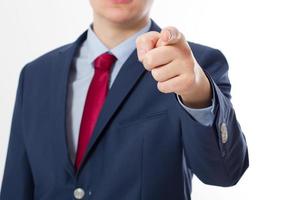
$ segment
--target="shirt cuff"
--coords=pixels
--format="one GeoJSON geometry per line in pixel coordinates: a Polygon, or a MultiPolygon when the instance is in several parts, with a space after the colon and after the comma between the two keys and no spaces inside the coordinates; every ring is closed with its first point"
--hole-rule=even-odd
{"type": "Polygon", "coordinates": [[[185,105],[184,105],[180,96],[176,94],[177,98],[177,99],[182,107],[190,114],[191,114],[193,118],[201,124],[205,126],[212,126],[214,120],[215,114],[214,116],[215,99],[215,95],[213,91],[212,105],[204,108],[192,108],[185,105]]]}

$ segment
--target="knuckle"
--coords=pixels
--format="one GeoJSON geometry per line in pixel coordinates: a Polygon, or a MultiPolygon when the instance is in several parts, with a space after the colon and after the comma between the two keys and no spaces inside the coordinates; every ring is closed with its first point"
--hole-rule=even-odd
{"type": "Polygon", "coordinates": [[[145,36],[143,35],[141,35],[137,37],[136,41],[136,45],[139,46],[142,44],[145,39],[145,36]]]}
{"type": "Polygon", "coordinates": [[[157,70],[158,69],[152,69],[151,72],[152,75],[155,80],[158,81],[159,79],[159,74],[157,70]]]}
{"type": "Polygon", "coordinates": [[[144,61],[143,62],[144,67],[147,71],[151,71],[150,67],[148,65],[147,67],[147,63],[146,65],[144,61]]]}
{"type": "Polygon", "coordinates": [[[146,34],[145,40],[146,39],[148,41],[153,42],[153,40],[160,34],[156,31],[151,31],[147,33],[146,34]]]}
{"type": "Polygon", "coordinates": [[[143,65],[146,70],[150,71],[150,67],[148,66],[145,58],[144,58],[142,62],[143,62],[143,65]]]}
{"type": "Polygon", "coordinates": [[[166,85],[160,82],[158,82],[157,85],[158,90],[164,93],[167,93],[167,90],[166,85]]]}
{"type": "Polygon", "coordinates": [[[146,65],[149,69],[153,68],[154,63],[153,62],[153,57],[150,55],[146,55],[144,59],[144,65],[146,65]]]}

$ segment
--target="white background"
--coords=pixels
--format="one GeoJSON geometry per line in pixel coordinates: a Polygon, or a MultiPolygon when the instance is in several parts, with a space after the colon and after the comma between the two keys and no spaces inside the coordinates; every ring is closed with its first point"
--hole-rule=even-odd
{"type": "MultiPolygon", "coordinates": [[[[152,9],[151,17],[162,27],[172,25],[177,27],[184,34],[188,40],[214,47],[220,49],[226,56],[230,67],[229,74],[232,85],[232,99],[239,121],[246,136],[249,148],[250,166],[236,187],[224,188],[204,185],[194,175],[192,198],[206,200],[226,200],[283,199],[300,199],[299,189],[300,185],[300,112],[299,77],[300,57],[299,53],[300,37],[299,23],[300,16],[299,7],[296,0],[226,0],[156,0],[152,9]]],[[[0,181],[2,178],[14,101],[18,78],[20,70],[26,63],[49,50],[74,40],[86,29],[91,22],[91,11],[88,1],[70,0],[22,0],[0,0],[0,111],[0,181]]]]}

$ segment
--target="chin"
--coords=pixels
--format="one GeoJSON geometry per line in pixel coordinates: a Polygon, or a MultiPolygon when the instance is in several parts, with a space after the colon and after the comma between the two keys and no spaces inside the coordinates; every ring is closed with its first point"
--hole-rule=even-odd
{"type": "Polygon", "coordinates": [[[119,24],[123,26],[129,26],[134,23],[142,19],[150,10],[152,0],[128,0],[128,3],[120,4],[122,3],[112,3],[115,1],[120,1],[118,0],[90,0],[93,9],[95,14],[101,18],[102,18],[112,23],[119,24]]]}
{"type": "Polygon", "coordinates": [[[106,16],[105,14],[105,18],[112,22],[117,23],[126,23],[130,21],[131,21],[132,18],[135,18],[131,16],[127,13],[121,12],[112,12],[108,13],[106,16]]]}
{"type": "Polygon", "coordinates": [[[139,19],[141,17],[138,15],[133,15],[133,13],[129,11],[119,10],[111,10],[110,12],[104,13],[104,15],[103,16],[108,20],[114,23],[128,25],[128,23],[134,22],[135,21],[139,19]]]}

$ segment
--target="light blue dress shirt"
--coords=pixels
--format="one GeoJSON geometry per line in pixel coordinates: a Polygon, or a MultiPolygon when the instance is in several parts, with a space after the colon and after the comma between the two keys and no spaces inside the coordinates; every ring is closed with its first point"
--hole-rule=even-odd
{"type": "MultiPolygon", "coordinates": [[[[109,87],[110,89],[116,77],[122,66],[130,55],[136,48],[135,43],[136,38],[140,35],[147,32],[150,28],[151,24],[151,20],[149,20],[147,25],[112,49],[108,49],[96,35],[93,30],[92,25],[89,26],[87,34],[87,38],[83,43],[79,50],[79,52],[73,62],[70,73],[70,77],[68,85],[67,112],[67,134],[70,156],[73,163],[74,163],[77,147],[80,126],[85,100],[89,85],[94,74],[93,61],[100,55],[108,51],[116,56],[117,60],[112,68],[110,78],[109,87]]],[[[177,94],[178,103],[200,123],[204,125],[211,125],[214,118],[213,110],[214,106],[214,100],[212,105],[206,108],[200,109],[196,109],[185,106],[181,101],[177,94]]]]}

